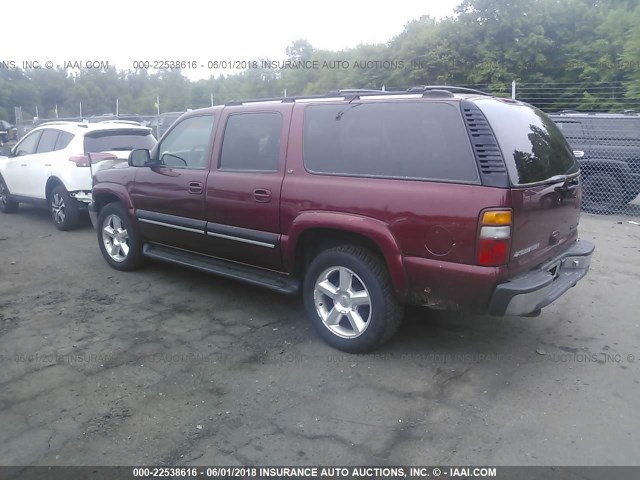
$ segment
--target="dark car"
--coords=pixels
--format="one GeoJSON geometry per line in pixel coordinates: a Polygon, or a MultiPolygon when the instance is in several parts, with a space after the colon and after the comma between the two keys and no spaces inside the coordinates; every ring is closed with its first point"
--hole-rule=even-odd
{"type": "Polygon", "coordinates": [[[400,324],[405,303],[440,309],[459,309],[495,315],[536,315],[586,275],[594,245],[577,239],[581,194],[578,164],[560,131],[546,115],[528,104],[448,87],[425,87],[407,92],[334,92],[327,96],[244,101],[190,112],[179,118],[152,151],[134,150],[126,166],[96,173],[91,210],[104,259],[117,270],[138,268],[145,257],[182,265],[286,293],[302,292],[307,314],[325,341],[337,348],[354,353],[369,350],[390,339],[400,324]]]}
{"type": "Polygon", "coordinates": [[[586,211],[597,213],[614,213],[634,199],[640,194],[640,115],[633,112],[617,114],[604,114],[568,112],[550,115],[568,140],[581,167],[582,172],[584,193],[583,198],[583,206],[586,211]]]}
{"type": "Polygon", "coordinates": [[[4,120],[0,120],[0,146],[8,142],[17,140],[17,129],[13,125],[8,122],[4,120]]]}

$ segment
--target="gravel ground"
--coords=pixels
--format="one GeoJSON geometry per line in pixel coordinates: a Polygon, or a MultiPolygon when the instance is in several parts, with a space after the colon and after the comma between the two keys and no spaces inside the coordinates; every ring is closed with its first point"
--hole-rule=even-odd
{"type": "Polygon", "coordinates": [[[24,207],[15,215],[0,215],[0,465],[119,465],[152,464],[197,465],[415,464],[554,465],[638,465],[640,438],[640,416],[637,412],[640,396],[640,226],[627,223],[640,218],[582,216],[581,237],[598,245],[589,276],[536,318],[494,318],[411,309],[399,334],[390,344],[370,355],[347,355],[322,344],[304,317],[301,300],[155,262],[137,272],[123,273],[110,269],[101,256],[89,221],[78,232],[57,232],[44,211],[24,207]]]}

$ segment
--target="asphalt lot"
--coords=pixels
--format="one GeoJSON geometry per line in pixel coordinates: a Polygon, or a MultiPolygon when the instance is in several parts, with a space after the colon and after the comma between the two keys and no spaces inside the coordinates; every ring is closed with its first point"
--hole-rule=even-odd
{"type": "Polygon", "coordinates": [[[103,261],[90,223],[74,233],[57,232],[45,212],[24,207],[15,215],[0,215],[0,465],[119,465],[152,464],[197,465],[417,464],[550,465],[637,465],[640,457],[640,294],[640,226],[627,223],[640,217],[582,217],[581,237],[596,242],[597,248],[590,275],[537,318],[491,318],[411,309],[396,339],[372,355],[346,355],[323,344],[304,317],[301,300],[155,262],[134,273],[116,272],[103,261]]]}

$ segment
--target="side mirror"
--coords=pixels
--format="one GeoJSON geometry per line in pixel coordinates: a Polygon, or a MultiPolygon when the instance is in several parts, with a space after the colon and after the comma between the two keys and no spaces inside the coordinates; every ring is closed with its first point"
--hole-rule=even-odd
{"type": "Polygon", "coordinates": [[[145,149],[134,149],[130,154],[128,158],[128,162],[129,166],[138,167],[143,167],[151,162],[150,152],[145,149]]]}

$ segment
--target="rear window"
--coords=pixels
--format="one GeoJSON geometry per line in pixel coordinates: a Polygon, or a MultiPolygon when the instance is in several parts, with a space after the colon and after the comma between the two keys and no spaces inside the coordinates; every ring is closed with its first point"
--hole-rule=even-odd
{"type": "Polygon", "coordinates": [[[67,132],[60,131],[59,134],[55,147],[55,151],[60,150],[66,148],[71,141],[74,137],[75,136],[67,132]]]}
{"type": "Polygon", "coordinates": [[[427,179],[467,183],[479,183],[479,177],[467,133],[458,107],[444,102],[424,102],[395,102],[329,105],[310,105],[306,108],[304,118],[304,162],[307,170],[314,173],[354,176],[411,179],[427,179]]]}
{"type": "Polygon", "coordinates": [[[86,135],[84,141],[85,152],[122,151],[130,151],[136,149],[146,149],[151,150],[157,142],[151,133],[143,130],[127,130],[121,129],[116,131],[112,130],[93,132],[86,135]]]}
{"type": "Polygon", "coordinates": [[[477,104],[483,112],[489,122],[501,148],[512,183],[521,185],[543,181],[557,175],[568,175],[578,172],[579,167],[573,156],[571,149],[560,130],[549,117],[539,110],[531,106],[519,103],[515,104],[498,101],[494,99],[478,100],[477,104]]]}

